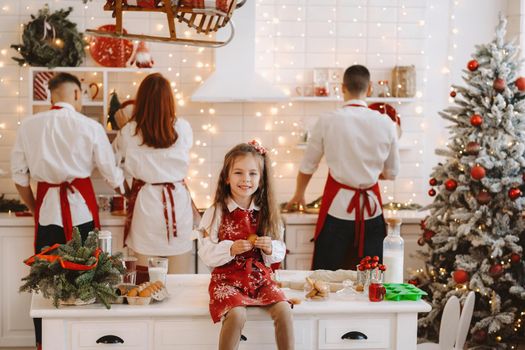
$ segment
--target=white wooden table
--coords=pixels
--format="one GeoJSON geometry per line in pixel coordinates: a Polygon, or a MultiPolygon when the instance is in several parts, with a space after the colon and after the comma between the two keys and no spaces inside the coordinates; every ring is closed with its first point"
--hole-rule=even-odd
{"type": "MultiPolygon", "coordinates": [[[[93,350],[97,349],[156,350],[190,349],[195,350],[216,349],[219,336],[220,324],[213,325],[208,312],[208,288],[209,275],[168,275],[168,287],[170,298],[162,302],[145,306],[113,305],[109,311],[99,304],[54,308],[50,300],[45,300],[39,295],[32,296],[31,317],[43,317],[43,350],[93,350]],[[111,345],[97,343],[103,336],[110,336],[120,343],[111,345]]],[[[332,293],[327,301],[304,301],[293,309],[296,344],[296,349],[334,349],[415,350],[417,334],[417,312],[429,312],[432,308],[424,301],[410,302],[388,302],[372,303],[360,295],[357,300],[344,300],[332,293]],[[356,334],[348,332],[359,332],[367,336],[366,340],[342,339],[356,334]]],[[[261,308],[248,308],[248,320],[242,333],[245,339],[239,348],[252,350],[275,349],[273,322],[261,308]]],[[[288,297],[303,297],[303,292],[285,289],[288,297]]],[[[287,272],[279,278],[295,277],[300,279],[301,272],[287,272]]]]}

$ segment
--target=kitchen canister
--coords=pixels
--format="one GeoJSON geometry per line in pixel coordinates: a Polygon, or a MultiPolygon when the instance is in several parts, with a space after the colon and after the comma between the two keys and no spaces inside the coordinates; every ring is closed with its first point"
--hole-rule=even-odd
{"type": "Polygon", "coordinates": [[[411,65],[412,66],[397,66],[393,68],[392,73],[392,87],[391,92],[393,97],[398,97],[405,98],[414,97],[416,93],[416,73],[415,66],[411,65]]]}

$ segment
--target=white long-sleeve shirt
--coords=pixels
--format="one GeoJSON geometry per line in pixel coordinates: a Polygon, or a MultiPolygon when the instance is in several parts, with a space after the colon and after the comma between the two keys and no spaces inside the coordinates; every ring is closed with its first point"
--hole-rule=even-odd
{"type": "MultiPolygon", "coordinates": [[[[190,159],[190,152],[193,142],[193,134],[190,124],[184,119],[178,117],[173,127],[178,135],[177,141],[169,147],[156,149],[143,144],[142,135],[135,135],[136,121],[130,121],[119,132],[113,143],[117,158],[127,177],[131,177],[146,182],[140,191],[136,199],[130,232],[126,242],[128,246],[138,253],[145,255],[157,255],[166,256],[182,254],[192,249],[191,237],[193,226],[193,219],[190,194],[181,181],[187,176],[190,159]],[[168,241],[162,196],[162,191],[166,191],[162,186],[152,185],[158,183],[176,183],[173,192],[177,230],[177,237],[173,237],[171,230],[172,225],[171,206],[169,199],[167,201],[168,220],[170,229],[170,236],[168,241]]],[[[166,198],[170,197],[165,192],[166,198]]]]}
{"type": "MultiPolygon", "coordinates": [[[[222,220],[222,211],[219,207],[216,211],[214,205],[206,210],[199,225],[197,232],[199,243],[199,248],[198,255],[208,267],[215,267],[225,265],[236,257],[230,254],[230,249],[234,242],[231,240],[225,240],[219,241],[218,233],[222,220]],[[215,220],[212,219],[215,211],[215,220]],[[205,238],[203,232],[207,233],[205,238]]],[[[265,265],[270,266],[271,264],[283,261],[286,253],[286,247],[284,242],[282,241],[284,230],[281,224],[280,240],[272,240],[272,254],[268,255],[261,251],[265,265]]],[[[237,204],[233,199],[229,198],[227,204],[228,211],[231,212],[238,208],[244,209],[237,204]]],[[[259,208],[252,202],[248,210],[259,210],[259,208]]]]}
{"type": "MultiPolygon", "coordinates": [[[[386,179],[394,179],[398,174],[400,165],[399,160],[398,139],[396,125],[391,119],[373,110],[367,108],[366,102],[359,100],[350,100],[343,103],[345,105],[326,116],[319,119],[313,128],[299,171],[305,174],[313,174],[317,169],[324,154],[331,175],[338,182],[354,188],[369,188],[378,182],[379,177],[382,173],[386,179]],[[360,106],[347,106],[355,103],[360,106]]],[[[337,194],[330,207],[328,214],[337,218],[345,220],[355,220],[355,211],[348,214],[347,209],[355,191],[342,189],[337,194]]],[[[372,205],[372,211],[376,207],[375,214],[370,216],[365,210],[365,219],[376,217],[382,213],[378,200],[372,192],[368,191],[368,195],[372,205]]],[[[361,203],[365,200],[361,197],[361,203]]]]}
{"type": "MultiPolygon", "coordinates": [[[[76,178],[86,178],[91,176],[93,170],[96,166],[104,178],[113,189],[122,186],[124,179],[123,172],[117,167],[114,155],[104,129],[99,123],[82,114],[75,111],[74,107],[66,103],[56,103],[62,109],[55,109],[39,113],[22,121],[18,131],[16,140],[11,153],[11,172],[13,181],[20,186],[29,186],[30,179],[56,184],[72,181],[76,178]]],[[[43,199],[40,211],[39,224],[44,225],[55,225],[62,226],[62,220],[60,206],[59,188],[50,188],[43,199]]],[[[87,206],[83,197],[78,191],[72,192],[68,191],[68,198],[70,205],[73,225],[79,225],[93,220],[92,215],[87,206]]]]}

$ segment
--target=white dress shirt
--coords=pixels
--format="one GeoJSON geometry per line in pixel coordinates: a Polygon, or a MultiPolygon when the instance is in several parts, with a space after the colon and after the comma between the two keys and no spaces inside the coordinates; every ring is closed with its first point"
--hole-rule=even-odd
{"type": "MultiPolygon", "coordinates": [[[[123,183],[124,179],[122,171],[118,168],[108,138],[102,125],[86,116],[75,111],[74,107],[66,103],[58,103],[55,105],[63,108],[41,112],[22,121],[18,131],[16,140],[11,153],[11,168],[12,178],[15,183],[22,186],[29,186],[30,179],[56,184],[72,181],[76,178],[87,178],[91,175],[95,165],[112,188],[120,187],[123,183]]],[[[39,221],[40,225],[55,225],[62,226],[62,220],[60,206],[59,188],[49,188],[43,200],[40,212],[39,221]]],[[[79,225],[94,220],[87,206],[83,197],[78,191],[72,192],[68,191],[68,198],[70,205],[73,226],[79,225]]]]}
{"type": "MultiPolygon", "coordinates": [[[[222,211],[219,207],[216,211],[214,205],[206,210],[199,225],[197,234],[199,241],[199,248],[198,255],[208,267],[215,267],[225,265],[236,257],[230,254],[230,249],[234,242],[231,240],[225,240],[219,241],[218,234],[222,219],[222,211]],[[215,219],[213,217],[215,211],[215,219]],[[206,237],[203,233],[206,232],[206,237]]],[[[268,255],[261,251],[265,265],[270,266],[271,264],[280,262],[284,259],[286,252],[286,247],[283,240],[284,227],[280,225],[280,240],[272,240],[272,254],[268,255]]],[[[233,199],[229,198],[227,204],[228,211],[231,212],[238,208],[244,209],[237,204],[233,199]]],[[[252,202],[247,210],[259,210],[259,208],[252,202]]]]}
{"type": "Polygon", "coordinates": [[[159,255],[166,256],[182,254],[191,250],[193,244],[191,238],[193,226],[193,220],[190,194],[182,182],[187,175],[190,161],[190,152],[193,142],[193,134],[190,124],[182,118],[177,118],[174,128],[178,135],[177,141],[169,147],[156,149],[143,144],[142,135],[135,135],[136,121],[130,121],[119,131],[113,144],[119,163],[124,170],[126,176],[141,180],[146,183],[139,192],[136,199],[130,232],[126,243],[133,250],[144,255],[159,255]],[[173,192],[177,230],[177,238],[171,232],[172,225],[171,206],[168,194],[165,192],[170,232],[168,241],[166,223],[162,198],[162,191],[167,191],[163,186],[151,185],[157,183],[176,183],[173,192]]]}
{"type": "MultiPolygon", "coordinates": [[[[313,174],[317,169],[321,158],[325,155],[327,165],[332,176],[336,181],[354,188],[369,188],[378,182],[379,177],[382,173],[385,179],[394,179],[399,171],[399,161],[398,140],[396,126],[388,117],[368,108],[366,102],[359,100],[350,100],[345,102],[343,106],[325,117],[320,117],[313,129],[299,170],[305,174],[313,174]],[[353,103],[360,106],[347,106],[353,103]]],[[[346,211],[355,191],[342,189],[337,193],[327,214],[345,220],[355,220],[355,209],[351,214],[346,211]]],[[[365,219],[376,217],[382,213],[378,200],[372,191],[367,191],[372,207],[372,212],[376,208],[374,215],[370,215],[365,211],[365,219]]],[[[361,196],[361,206],[364,200],[361,196]]]]}

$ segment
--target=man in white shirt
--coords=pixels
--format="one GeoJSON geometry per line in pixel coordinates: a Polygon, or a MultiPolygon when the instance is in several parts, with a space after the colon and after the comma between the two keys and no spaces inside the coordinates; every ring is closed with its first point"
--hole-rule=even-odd
{"type": "Polygon", "coordinates": [[[342,89],[344,97],[344,105],[327,116],[319,119],[312,131],[298,174],[295,194],[287,207],[305,204],[305,190],[323,155],[325,154],[329,172],[325,187],[315,234],[315,248],[312,269],[355,269],[359,257],[378,255],[382,261],[382,242],[386,232],[386,228],[382,213],[382,206],[378,179],[394,179],[399,171],[399,156],[395,123],[378,112],[368,109],[365,99],[370,91],[370,73],[366,67],[354,64],[345,71],[342,89]]]}
{"type": "MultiPolygon", "coordinates": [[[[117,167],[112,149],[104,129],[101,124],[80,113],[82,106],[81,84],[77,77],[67,73],[59,73],[48,82],[52,106],[51,110],[39,113],[26,119],[21,123],[11,155],[11,166],[12,178],[22,199],[34,216],[35,222],[35,253],[39,253],[43,247],[70,240],[73,226],[78,227],[83,239],[95,228],[100,228],[97,203],[90,177],[95,166],[112,188],[120,189],[124,181],[122,170],[117,167]],[[30,178],[38,182],[36,200],[30,185],[30,178]]],[[[38,345],[41,341],[41,323],[35,318],[35,329],[38,345]]]]}

